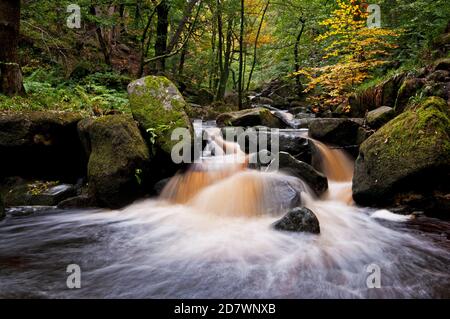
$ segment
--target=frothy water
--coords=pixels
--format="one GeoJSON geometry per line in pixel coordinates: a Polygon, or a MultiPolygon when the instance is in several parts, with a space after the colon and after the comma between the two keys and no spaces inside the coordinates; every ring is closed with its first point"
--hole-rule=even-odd
{"type": "Polygon", "coordinates": [[[20,217],[10,216],[0,222],[0,297],[47,297],[175,298],[339,298],[450,297],[450,281],[448,240],[435,233],[419,232],[410,223],[437,224],[448,230],[448,224],[423,217],[402,222],[379,219],[389,215],[349,204],[347,192],[352,183],[345,179],[331,180],[329,193],[322,199],[313,198],[300,180],[275,173],[249,171],[244,168],[218,174],[220,178],[208,180],[213,171],[206,170],[206,177],[196,178],[177,176],[163,199],[150,199],[137,202],[120,211],[82,210],[63,211],[54,209],[20,217]],[[286,181],[301,194],[302,203],[316,214],[320,223],[321,235],[275,231],[270,225],[282,216],[283,207],[276,188],[281,181],[286,181]],[[70,290],[66,286],[66,266],[75,263],[82,269],[82,288],[70,290]],[[366,282],[368,276],[367,267],[372,264],[379,265],[381,272],[381,288],[368,288],[366,282]],[[182,190],[182,185],[201,185],[192,192],[182,190]]]}

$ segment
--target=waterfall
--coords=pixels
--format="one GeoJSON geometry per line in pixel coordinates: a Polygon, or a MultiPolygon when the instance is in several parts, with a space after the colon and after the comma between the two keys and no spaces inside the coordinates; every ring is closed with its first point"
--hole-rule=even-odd
{"type": "MultiPolygon", "coordinates": [[[[321,167],[329,179],[329,191],[320,198],[315,198],[301,180],[278,172],[248,170],[243,152],[233,144],[225,144],[218,138],[212,138],[210,142],[216,156],[206,156],[186,172],[172,177],[159,198],[141,200],[121,210],[113,211],[95,210],[51,211],[3,220],[0,229],[0,297],[119,298],[355,298],[450,297],[450,254],[444,238],[428,233],[417,234],[415,228],[422,224],[431,225],[438,222],[425,218],[414,219],[407,217],[390,220],[391,212],[355,206],[351,201],[352,161],[341,151],[315,141],[323,159],[321,167]],[[270,226],[285,213],[298,194],[302,205],[308,207],[317,215],[321,231],[320,235],[276,231],[270,226]],[[65,286],[67,265],[76,263],[82,268],[82,289],[69,290],[65,286]],[[372,288],[367,284],[368,270],[374,264],[381,270],[381,288],[372,288]],[[221,149],[233,149],[234,158],[220,153],[221,149]]],[[[449,229],[450,225],[440,222],[438,230],[449,229]]]]}

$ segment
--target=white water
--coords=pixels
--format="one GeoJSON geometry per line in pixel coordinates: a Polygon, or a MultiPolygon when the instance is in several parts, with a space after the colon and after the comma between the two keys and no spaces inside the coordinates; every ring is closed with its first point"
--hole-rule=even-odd
{"type": "Polygon", "coordinates": [[[306,193],[302,193],[303,204],[311,209],[320,221],[321,235],[280,232],[272,229],[271,224],[281,216],[276,214],[263,214],[263,210],[281,200],[269,181],[288,178],[277,173],[249,172],[245,170],[236,172],[192,194],[179,205],[156,199],[140,201],[120,211],[50,211],[46,213],[17,218],[8,218],[0,224],[0,297],[83,297],[226,298],[252,297],[261,298],[283,298],[450,297],[449,252],[427,236],[420,235],[397,223],[380,224],[376,217],[390,215],[348,204],[349,181],[330,181],[330,189],[324,199],[315,199],[306,193]],[[71,263],[80,264],[82,271],[82,290],[68,290],[65,286],[66,278],[65,267],[71,263]],[[366,284],[368,264],[377,264],[381,270],[381,288],[369,289],[366,284]],[[251,182],[262,187],[251,194],[243,192],[251,182]],[[255,209],[252,214],[247,214],[243,208],[255,209]],[[257,201],[271,197],[270,203],[257,201]]]}

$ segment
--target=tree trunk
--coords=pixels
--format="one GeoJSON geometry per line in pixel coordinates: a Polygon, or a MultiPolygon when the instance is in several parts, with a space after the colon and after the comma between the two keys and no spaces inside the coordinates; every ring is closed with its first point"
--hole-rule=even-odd
{"type": "Polygon", "coordinates": [[[22,75],[20,67],[17,49],[18,45],[20,20],[20,0],[2,0],[0,3],[0,41],[1,45],[0,54],[0,93],[10,96],[25,94],[22,75]]]}
{"type": "Polygon", "coordinates": [[[226,45],[223,64],[223,68],[222,68],[219,82],[217,96],[216,100],[223,100],[225,93],[228,80],[229,76],[231,61],[232,57],[231,52],[232,54],[232,44],[233,40],[232,36],[233,36],[232,30],[233,26],[233,17],[231,16],[228,20],[227,32],[226,41],[226,45]]]}
{"type": "Polygon", "coordinates": [[[257,55],[257,47],[260,34],[266,13],[270,3],[270,0],[268,0],[264,8],[261,18],[259,26],[257,32],[254,44],[253,59],[252,65],[250,71],[246,89],[248,92],[250,85],[254,69],[256,65],[257,55]]]}
{"type": "Polygon", "coordinates": [[[238,91],[238,105],[239,109],[242,109],[243,81],[243,52],[244,48],[243,48],[244,26],[244,12],[245,8],[244,4],[244,0],[241,0],[240,21],[240,26],[239,47],[239,58],[238,91]]]}
{"type": "MultiPolygon", "coordinates": [[[[299,43],[304,30],[305,22],[304,18],[300,18],[301,28],[296,38],[296,41],[294,47],[294,66],[295,72],[298,72],[300,68],[299,61],[299,43]]],[[[300,75],[297,74],[295,78],[296,82],[296,86],[297,94],[300,95],[303,90],[302,83],[301,85],[300,79],[300,75]]]]}
{"type": "Polygon", "coordinates": [[[164,56],[167,52],[167,45],[168,29],[169,23],[168,18],[170,6],[167,0],[162,0],[156,9],[157,19],[156,39],[154,48],[155,48],[155,57],[161,56],[162,57],[155,61],[155,69],[156,73],[160,73],[165,71],[165,58],[164,56]]]}

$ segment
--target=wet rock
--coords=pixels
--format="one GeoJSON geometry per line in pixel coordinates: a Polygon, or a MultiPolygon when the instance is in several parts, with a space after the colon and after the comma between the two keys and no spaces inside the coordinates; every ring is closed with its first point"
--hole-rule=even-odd
{"type": "Polygon", "coordinates": [[[155,194],[160,195],[162,191],[167,184],[171,179],[172,178],[166,178],[159,181],[153,186],[153,190],[155,194]]]}
{"type": "Polygon", "coordinates": [[[87,119],[80,122],[78,126],[81,138],[88,154],[88,175],[89,194],[95,198],[101,206],[113,208],[121,207],[131,202],[139,196],[146,181],[149,170],[148,166],[150,158],[148,148],[134,120],[126,115],[112,115],[93,119],[87,119]]]}
{"type": "Polygon", "coordinates": [[[81,194],[83,195],[73,196],[75,197],[70,197],[60,202],[57,206],[57,207],[62,209],[81,208],[87,208],[98,207],[99,205],[94,197],[89,195],[90,194],[81,194]]]}
{"type": "Polygon", "coordinates": [[[380,205],[396,203],[401,204],[401,194],[420,194],[432,198],[431,191],[441,191],[445,193],[450,191],[448,181],[450,177],[450,123],[448,105],[442,98],[432,97],[424,101],[418,109],[407,110],[386,124],[363,143],[360,148],[360,152],[355,164],[355,171],[353,179],[353,197],[356,203],[363,205],[380,205]]]}
{"type": "Polygon", "coordinates": [[[254,108],[233,112],[225,113],[218,116],[216,120],[219,126],[243,126],[245,127],[261,125],[273,128],[278,128],[285,127],[284,123],[281,121],[268,110],[264,108],[254,108]]]}
{"type": "Polygon", "coordinates": [[[288,153],[284,152],[279,152],[277,157],[269,164],[268,170],[277,170],[277,169],[290,175],[299,178],[305,182],[318,197],[328,190],[328,181],[325,175],[321,173],[316,170],[310,165],[304,162],[298,160],[288,153]]]}
{"type": "Polygon", "coordinates": [[[368,113],[366,118],[367,122],[368,125],[372,128],[378,128],[382,126],[389,121],[395,117],[395,113],[393,108],[387,106],[383,106],[369,112],[368,113]]]}
{"type": "Polygon", "coordinates": [[[1,193],[0,196],[0,219],[1,219],[5,216],[5,212],[3,200],[1,193]]]}
{"type": "Polygon", "coordinates": [[[319,222],[317,218],[313,212],[309,209],[305,207],[297,207],[288,212],[284,217],[277,221],[273,225],[274,229],[282,231],[299,232],[307,232],[315,234],[320,234],[320,227],[319,222]]]}
{"type": "Polygon", "coordinates": [[[186,114],[187,104],[175,85],[169,80],[162,76],[148,76],[131,82],[128,86],[128,91],[130,103],[130,107],[134,118],[139,124],[143,131],[151,131],[151,134],[154,139],[154,146],[158,147],[167,154],[171,153],[172,147],[179,141],[172,141],[171,138],[172,131],[176,128],[184,128],[189,129],[192,133],[192,128],[189,119],[186,114]]]}
{"type": "Polygon", "coordinates": [[[63,200],[72,196],[76,195],[77,191],[76,187],[74,185],[66,184],[59,184],[56,182],[51,182],[38,181],[34,182],[28,182],[15,186],[5,194],[5,203],[7,207],[18,206],[55,206],[63,200]]]}
{"type": "Polygon", "coordinates": [[[350,146],[357,145],[358,139],[358,130],[362,123],[362,119],[357,120],[349,119],[327,118],[325,119],[315,119],[310,123],[309,130],[309,136],[320,141],[340,146],[350,146]]]}
{"type": "Polygon", "coordinates": [[[256,153],[253,153],[249,155],[248,162],[248,167],[251,169],[260,169],[269,165],[273,158],[273,156],[271,152],[267,150],[263,149],[256,153]]]}
{"type": "Polygon", "coordinates": [[[24,112],[10,112],[0,111],[0,177],[11,176],[22,176],[27,178],[65,180],[71,182],[80,176],[84,175],[86,163],[84,159],[82,147],[78,137],[77,124],[82,118],[81,114],[66,112],[53,112],[49,111],[41,112],[32,111],[24,112]]]}

